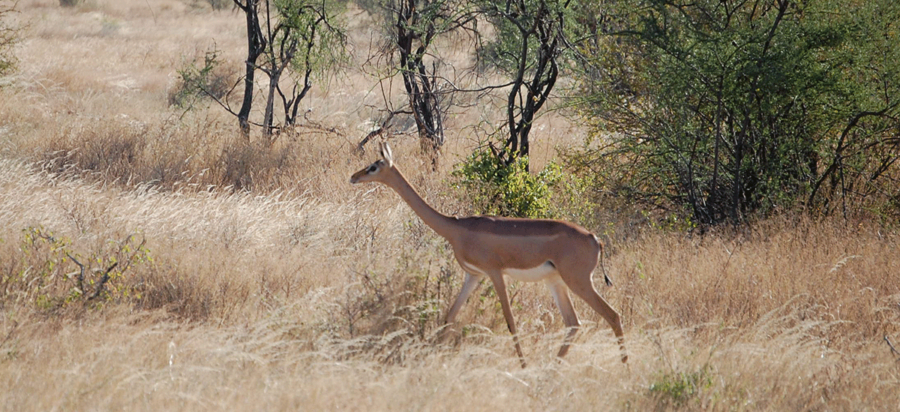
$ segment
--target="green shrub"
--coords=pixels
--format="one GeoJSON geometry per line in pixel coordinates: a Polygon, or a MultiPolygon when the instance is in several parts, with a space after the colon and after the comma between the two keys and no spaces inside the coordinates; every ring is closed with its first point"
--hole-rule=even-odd
{"type": "Polygon", "coordinates": [[[587,146],[607,190],[654,210],[678,213],[701,225],[729,222],[736,224],[793,208],[819,214],[867,210],[878,197],[883,205],[896,196],[900,143],[896,136],[900,123],[900,63],[900,4],[894,0],[832,0],[749,2],[738,0],[704,0],[682,4],[663,0],[625,0],[606,7],[594,22],[597,34],[578,45],[589,58],[581,78],[585,96],[583,114],[593,125],[593,145],[587,146]]]}
{"type": "Polygon", "coordinates": [[[213,48],[204,54],[202,64],[198,63],[199,58],[185,64],[178,72],[179,82],[169,96],[168,100],[170,105],[176,106],[185,109],[190,109],[198,99],[205,97],[221,99],[230,91],[232,73],[224,69],[218,58],[219,51],[213,48]]]}
{"type": "Polygon", "coordinates": [[[694,372],[675,372],[662,374],[656,381],[650,385],[649,390],[650,394],[656,399],[661,409],[668,409],[669,407],[680,408],[686,404],[704,390],[712,386],[713,382],[706,367],[694,372]]]}
{"type": "Polygon", "coordinates": [[[152,262],[149,250],[145,246],[145,240],[138,241],[138,236],[132,234],[121,241],[109,240],[92,252],[85,254],[78,252],[69,239],[56,236],[50,231],[41,227],[31,227],[24,230],[20,246],[21,253],[17,262],[0,279],[0,300],[14,299],[21,302],[28,302],[43,310],[54,310],[73,304],[100,304],[104,302],[140,298],[140,294],[134,287],[128,276],[138,266],[152,262]]]}
{"type": "Polygon", "coordinates": [[[16,2],[11,5],[0,4],[0,76],[11,73],[15,68],[17,60],[13,53],[16,46],[21,39],[19,30],[15,25],[10,24],[11,16],[15,11],[16,2]]]}
{"type": "Polygon", "coordinates": [[[465,189],[473,204],[476,213],[510,217],[549,218],[554,214],[551,206],[552,188],[562,180],[563,175],[560,167],[554,163],[550,163],[538,174],[530,174],[527,170],[527,157],[518,158],[508,165],[485,148],[475,151],[462,162],[456,165],[452,175],[456,180],[456,186],[465,189]]]}

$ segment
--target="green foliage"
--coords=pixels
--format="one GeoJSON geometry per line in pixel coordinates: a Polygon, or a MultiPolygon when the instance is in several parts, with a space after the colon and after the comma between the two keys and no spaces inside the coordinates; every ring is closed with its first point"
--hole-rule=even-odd
{"type": "Polygon", "coordinates": [[[667,213],[660,216],[652,216],[648,211],[642,211],[642,215],[652,228],[659,231],[676,232],[684,232],[693,230],[698,227],[697,223],[692,220],[690,216],[686,217],[683,217],[676,213],[667,213]]]}
{"type": "Polygon", "coordinates": [[[477,1],[483,17],[491,24],[494,34],[484,43],[480,42],[477,50],[478,60],[483,68],[495,68],[509,78],[507,97],[505,126],[507,134],[503,151],[508,158],[528,157],[530,149],[529,136],[535,119],[549,99],[561,72],[566,66],[571,56],[566,37],[580,38],[580,26],[571,24],[573,18],[572,13],[582,2],[550,0],[529,0],[503,3],[490,1],[477,1]]]}
{"type": "Polygon", "coordinates": [[[185,109],[191,109],[200,97],[210,97],[219,100],[228,93],[231,85],[227,74],[220,71],[221,63],[218,59],[219,51],[214,48],[204,54],[202,64],[198,64],[197,59],[187,63],[177,71],[180,82],[174,91],[169,95],[169,104],[185,109]]]}
{"type": "MultiPolygon", "coordinates": [[[[289,63],[292,70],[297,73],[309,73],[314,77],[322,78],[331,74],[333,70],[347,61],[348,55],[346,44],[346,36],[339,18],[345,9],[347,3],[339,1],[288,0],[274,0],[273,3],[278,13],[278,27],[284,35],[275,37],[274,48],[284,50],[291,47],[297,48],[289,63]]],[[[269,58],[276,58],[270,54],[269,58]]]]}
{"type": "Polygon", "coordinates": [[[134,234],[121,241],[109,240],[96,250],[86,255],[76,251],[69,239],[54,236],[52,232],[41,227],[32,227],[24,230],[20,248],[21,253],[18,264],[11,266],[11,270],[0,279],[3,293],[0,300],[14,299],[21,302],[29,302],[44,310],[54,310],[73,304],[101,304],[105,302],[142,298],[129,279],[128,273],[142,265],[152,263],[152,258],[143,241],[138,243],[134,234]]]}
{"type": "Polygon", "coordinates": [[[205,0],[210,5],[213,10],[223,10],[229,7],[233,7],[234,5],[232,0],[205,0]]]}
{"type": "Polygon", "coordinates": [[[529,0],[506,5],[502,2],[488,1],[475,2],[479,7],[482,15],[496,31],[496,35],[491,36],[478,48],[477,52],[482,69],[493,68],[508,76],[516,76],[524,58],[525,62],[525,78],[533,78],[535,71],[543,70],[534,63],[535,55],[542,52],[563,53],[568,51],[561,48],[557,50],[541,50],[542,37],[553,37],[560,32],[576,38],[580,37],[580,26],[564,24],[576,18],[576,14],[585,1],[529,0]],[[529,51],[523,56],[523,47],[529,51]],[[531,30],[542,30],[546,32],[540,33],[531,30]]]}
{"type": "Polygon", "coordinates": [[[741,222],[751,217],[798,207],[817,213],[829,213],[839,205],[845,213],[851,202],[862,209],[873,196],[897,196],[900,116],[900,3],[890,0],[863,1],[833,0],[755,2],[706,0],[683,4],[666,0],[611,0],[602,17],[595,20],[597,34],[578,43],[582,54],[593,57],[582,74],[585,97],[584,113],[593,124],[593,139],[601,141],[599,148],[589,149],[594,162],[586,162],[607,190],[668,212],[682,213],[698,223],[741,222]]]}
{"type": "MultiPolygon", "coordinates": [[[[260,9],[252,24],[248,18],[249,31],[256,34],[247,39],[253,44],[253,56],[248,60],[255,60],[258,52],[262,53],[262,62],[258,67],[268,78],[266,98],[262,127],[269,144],[273,144],[278,135],[272,133],[277,127],[274,118],[276,93],[280,98],[284,115],[283,128],[296,125],[300,104],[312,86],[313,80],[331,75],[335,69],[344,63],[348,54],[346,50],[346,36],[338,18],[345,4],[339,1],[283,0],[266,0],[258,3],[260,9]],[[290,89],[282,89],[282,75],[286,72],[291,79],[290,89]]],[[[240,112],[249,115],[249,104],[253,101],[246,98],[240,112]]],[[[245,13],[256,13],[255,6],[245,9],[245,13]]]]}
{"type": "Polygon", "coordinates": [[[650,385],[649,390],[650,394],[656,399],[662,409],[671,407],[678,408],[684,406],[704,390],[710,388],[713,384],[712,378],[709,374],[708,368],[704,368],[694,372],[675,372],[662,374],[655,382],[650,385]]]}
{"type": "Polygon", "coordinates": [[[397,42],[396,33],[398,24],[404,30],[414,34],[416,44],[426,43],[426,49],[420,51],[427,51],[429,43],[435,38],[454,31],[465,26],[474,15],[473,9],[475,2],[464,0],[356,0],[357,6],[371,15],[382,24],[381,30],[383,35],[391,42],[397,42]]]}
{"type": "Polygon", "coordinates": [[[606,225],[607,227],[601,231],[603,235],[612,235],[612,222],[602,218],[596,213],[599,207],[598,200],[591,191],[596,185],[594,176],[589,174],[581,175],[573,173],[569,169],[562,173],[562,167],[555,163],[550,164],[560,170],[560,180],[553,187],[553,201],[551,205],[551,217],[581,223],[584,227],[596,228],[606,225]]]}
{"type": "Polygon", "coordinates": [[[15,68],[17,60],[13,53],[14,46],[21,40],[19,31],[10,21],[10,15],[16,11],[14,10],[16,3],[7,6],[7,0],[0,0],[0,76],[6,75],[12,72],[15,68]]]}
{"type": "MultiPolygon", "coordinates": [[[[357,1],[360,7],[372,14],[381,27],[383,45],[370,62],[381,61],[384,65],[371,66],[376,72],[383,89],[387,88],[396,76],[400,75],[407,97],[406,108],[399,110],[410,112],[415,122],[422,148],[432,154],[432,161],[436,162],[437,151],[443,144],[445,139],[443,119],[457,89],[447,79],[446,74],[439,74],[444,68],[450,66],[434,43],[439,38],[449,38],[453,34],[472,29],[476,23],[471,2],[464,0],[377,0],[373,1],[357,1]]],[[[381,126],[389,128],[390,120],[386,120],[381,126]]]]}
{"type": "Polygon", "coordinates": [[[536,218],[548,218],[554,213],[551,206],[552,188],[562,180],[563,175],[560,167],[554,163],[548,164],[539,174],[530,174],[527,169],[527,157],[518,158],[508,165],[488,150],[482,149],[475,151],[462,162],[456,165],[452,175],[471,198],[477,213],[502,216],[536,218]]]}

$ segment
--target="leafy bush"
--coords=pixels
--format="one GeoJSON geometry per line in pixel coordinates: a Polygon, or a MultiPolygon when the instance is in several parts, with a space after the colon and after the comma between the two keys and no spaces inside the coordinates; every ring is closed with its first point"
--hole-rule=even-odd
{"type": "Polygon", "coordinates": [[[712,386],[713,383],[707,366],[695,372],[676,372],[663,374],[658,380],[650,385],[649,391],[657,401],[660,408],[664,410],[670,407],[679,408],[687,404],[692,399],[704,390],[712,386]]]}
{"type": "Polygon", "coordinates": [[[41,227],[31,227],[24,230],[20,248],[21,253],[18,263],[11,266],[9,271],[0,278],[0,300],[12,299],[31,303],[41,309],[50,310],[58,309],[71,304],[97,304],[107,301],[140,298],[140,294],[134,287],[127,274],[139,266],[153,261],[143,239],[139,243],[137,235],[130,235],[121,241],[109,240],[96,250],[86,254],[76,251],[70,239],[55,236],[52,232],[41,227]]]}
{"type": "Polygon", "coordinates": [[[5,4],[0,4],[0,76],[10,73],[15,67],[17,61],[13,53],[14,46],[20,41],[19,31],[16,27],[9,24],[8,19],[15,10],[16,2],[7,7],[5,4]]]}
{"type": "Polygon", "coordinates": [[[550,201],[552,196],[551,188],[562,180],[562,169],[554,163],[549,163],[539,174],[531,175],[527,169],[527,157],[519,157],[508,165],[487,149],[478,149],[456,166],[451,175],[457,180],[457,185],[463,187],[471,198],[476,213],[511,217],[548,218],[553,214],[550,201]]]}
{"type": "Polygon", "coordinates": [[[169,95],[169,104],[175,106],[189,110],[199,98],[208,97],[215,99],[222,99],[230,90],[233,73],[225,70],[218,59],[218,50],[213,49],[204,53],[202,65],[197,63],[198,59],[185,64],[183,68],[178,71],[179,83],[169,95]]]}
{"type": "Polygon", "coordinates": [[[892,0],[861,1],[835,0],[748,2],[737,0],[703,0],[686,4],[664,0],[627,0],[611,2],[592,23],[599,34],[579,44],[585,55],[592,56],[583,73],[584,112],[593,123],[593,139],[602,143],[588,152],[595,161],[586,163],[609,191],[663,211],[683,213],[699,224],[734,223],[788,209],[799,208],[816,213],[867,209],[872,198],[898,198],[900,105],[900,4],[892,0]]]}

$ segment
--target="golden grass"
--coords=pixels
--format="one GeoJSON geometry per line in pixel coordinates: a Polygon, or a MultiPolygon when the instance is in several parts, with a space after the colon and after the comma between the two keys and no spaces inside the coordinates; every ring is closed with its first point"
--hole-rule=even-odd
{"type": "MultiPolygon", "coordinates": [[[[54,1],[21,1],[19,8],[31,22],[20,56],[20,73],[0,93],[0,384],[1,410],[658,410],[675,409],[752,410],[891,410],[900,404],[900,356],[892,354],[884,338],[900,344],[900,234],[865,221],[815,221],[791,217],[775,218],[743,229],[692,237],[650,229],[616,236],[606,263],[616,285],[600,292],[624,315],[629,365],[621,365],[610,329],[580,301],[576,302],[585,326],[563,362],[553,357],[563,337],[562,323],[549,295],[540,285],[513,284],[514,307],[529,368],[520,370],[497,301],[487,287],[469,301],[460,316],[461,330],[438,339],[440,322],[463,278],[445,243],[419,221],[393,193],[382,187],[348,185],[349,175],[372,159],[353,153],[362,125],[374,113],[364,105],[378,100],[370,91],[372,80],[355,71],[310,98],[315,121],[338,129],[333,133],[307,131],[283,138],[271,152],[239,142],[232,121],[215,107],[182,114],[166,107],[167,89],[182,57],[204,50],[212,37],[231,59],[240,59],[239,15],[193,8],[191,2],[95,1],[74,9],[59,9],[54,1]],[[39,226],[71,241],[72,251],[86,257],[134,233],[146,240],[154,262],[133,266],[121,283],[136,293],[101,304],[37,304],[35,296],[69,288],[63,276],[77,268],[69,259],[57,260],[49,288],[36,290],[33,263],[45,256],[26,246],[22,230],[39,226]]],[[[466,213],[461,194],[446,185],[446,171],[476,143],[463,126],[478,121],[487,108],[458,114],[450,122],[448,151],[440,173],[433,173],[411,137],[393,138],[394,151],[407,176],[439,210],[466,213]]],[[[578,129],[560,116],[547,116],[536,130],[538,163],[553,157],[553,147],[577,144],[578,129]]]]}

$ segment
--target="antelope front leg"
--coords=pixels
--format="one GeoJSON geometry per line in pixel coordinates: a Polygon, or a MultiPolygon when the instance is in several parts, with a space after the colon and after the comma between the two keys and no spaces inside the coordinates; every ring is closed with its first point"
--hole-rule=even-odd
{"type": "Polygon", "coordinates": [[[466,302],[468,298],[480,285],[483,278],[480,276],[475,276],[467,272],[466,274],[464,282],[459,294],[448,312],[445,322],[445,324],[453,323],[461,308],[466,302]]]}
{"type": "Polygon", "coordinates": [[[520,359],[521,365],[523,369],[527,366],[521,347],[518,336],[514,318],[511,311],[511,308],[502,274],[498,272],[494,274],[489,275],[493,283],[495,290],[500,301],[501,305],[509,330],[513,337],[516,351],[520,359]]]}
{"type": "Polygon", "coordinates": [[[483,279],[483,276],[476,276],[466,272],[466,274],[464,282],[459,294],[449,310],[444,323],[445,327],[441,334],[444,338],[445,337],[450,324],[454,323],[457,316],[462,307],[467,301],[468,297],[476,290],[478,289],[483,279]]]}

